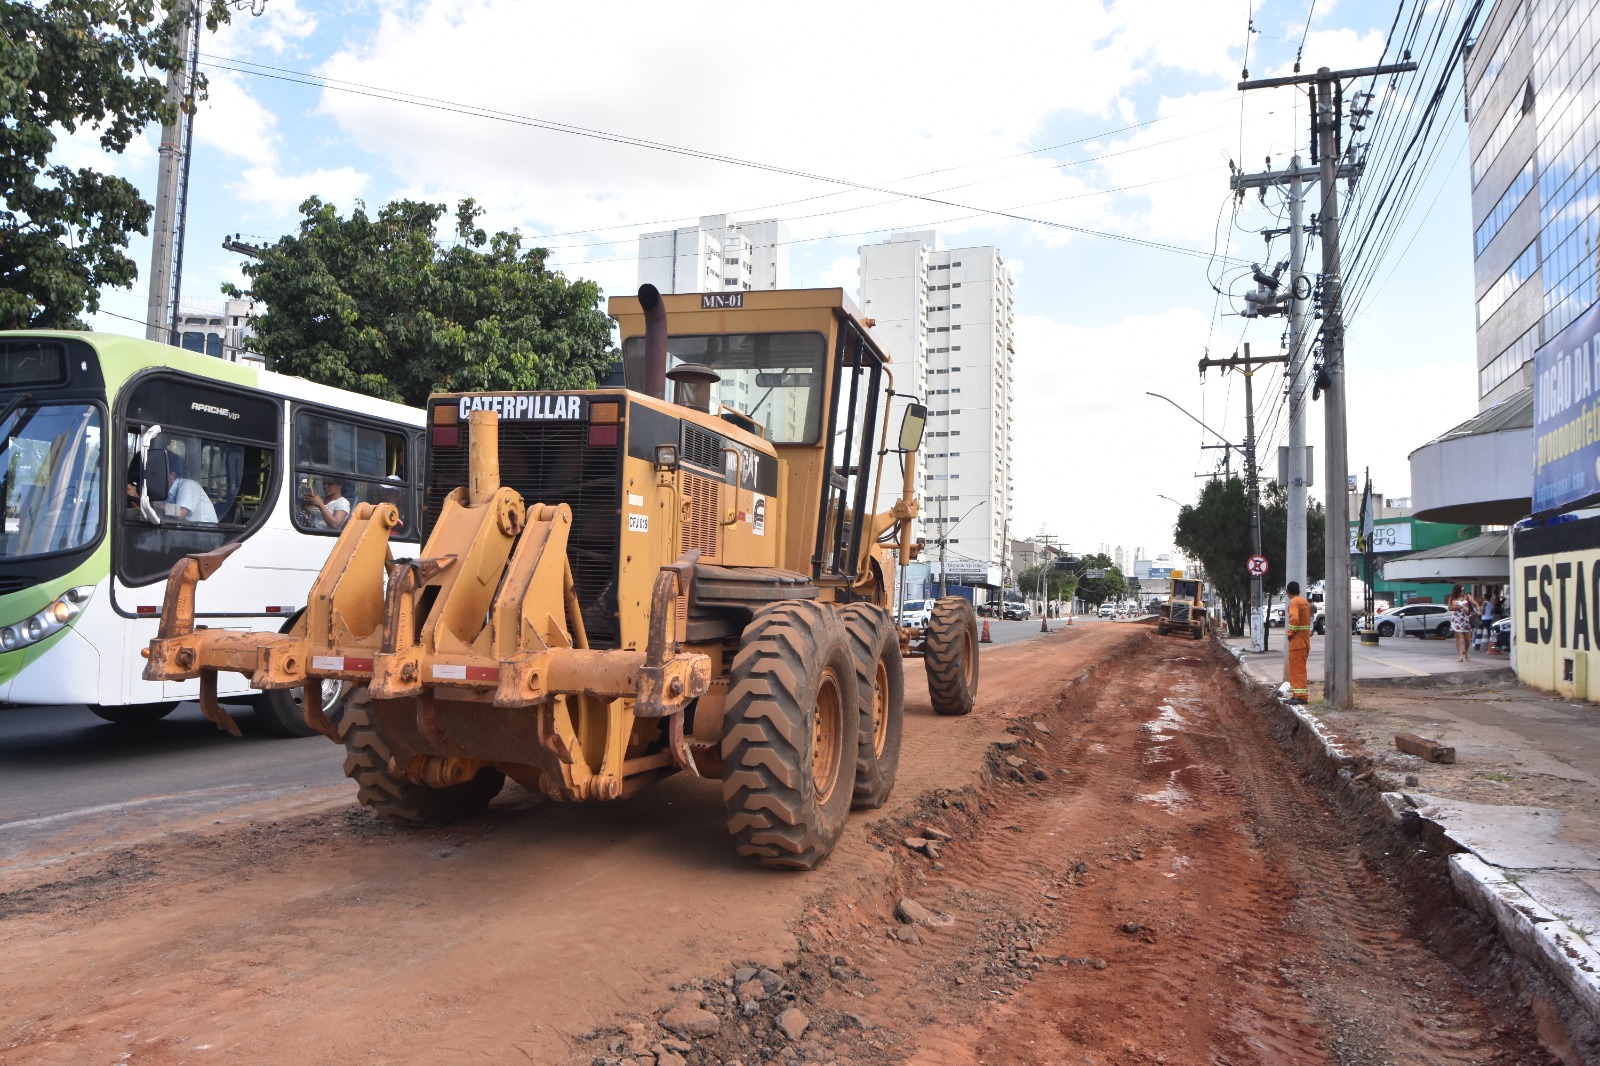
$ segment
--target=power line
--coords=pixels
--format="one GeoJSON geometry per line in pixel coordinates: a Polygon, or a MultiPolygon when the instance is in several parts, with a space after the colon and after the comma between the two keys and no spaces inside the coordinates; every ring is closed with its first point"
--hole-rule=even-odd
{"type": "Polygon", "coordinates": [[[336,83],[318,76],[276,68],[250,69],[241,65],[231,65],[212,59],[209,67],[312,87],[327,88],[376,99],[422,107],[649,150],[742,167],[780,175],[842,186],[848,189],[894,196],[898,199],[912,199],[1063,231],[1104,238],[1142,247],[1204,258],[1205,253],[1169,244],[1001,210],[976,206],[921,193],[906,192],[878,184],[854,180],[693,148],[492,109],[373,87],[360,87],[352,83],[336,83]]]}

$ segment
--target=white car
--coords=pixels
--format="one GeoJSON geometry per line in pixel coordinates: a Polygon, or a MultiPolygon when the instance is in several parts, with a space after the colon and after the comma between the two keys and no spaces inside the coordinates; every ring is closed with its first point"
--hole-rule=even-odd
{"type": "Polygon", "coordinates": [[[1286,623],[1286,604],[1273,604],[1268,609],[1266,623],[1267,627],[1284,627],[1286,623]]]}
{"type": "Polygon", "coordinates": [[[1116,610],[1116,606],[1111,603],[1107,602],[1100,605],[1098,611],[1098,617],[1103,618],[1110,618],[1114,617],[1116,610]]]}
{"type": "Polygon", "coordinates": [[[1450,636],[1450,612],[1443,604],[1427,603],[1416,603],[1377,613],[1374,620],[1377,633],[1382,637],[1401,635],[1425,636],[1430,634],[1445,637],[1450,636]]]}
{"type": "Polygon", "coordinates": [[[926,627],[929,623],[933,600],[906,600],[901,606],[899,625],[911,627],[926,627]]]}

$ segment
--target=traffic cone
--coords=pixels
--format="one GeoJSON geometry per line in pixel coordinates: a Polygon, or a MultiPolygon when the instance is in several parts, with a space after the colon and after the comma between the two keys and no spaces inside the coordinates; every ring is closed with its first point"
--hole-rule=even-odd
{"type": "Polygon", "coordinates": [[[1069,610],[1067,617],[1067,626],[1071,627],[1073,623],[1073,612],[1069,610]]]}
{"type": "Polygon", "coordinates": [[[986,618],[983,623],[980,643],[993,643],[990,631],[989,620],[986,618]]]}

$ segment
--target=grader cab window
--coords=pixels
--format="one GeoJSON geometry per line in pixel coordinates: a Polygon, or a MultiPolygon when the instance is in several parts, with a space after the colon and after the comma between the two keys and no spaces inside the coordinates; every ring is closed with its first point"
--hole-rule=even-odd
{"type": "Polygon", "coordinates": [[[824,486],[822,514],[819,521],[816,576],[850,576],[856,572],[860,558],[863,527],[874,511],[877,456],[873,445],[882,420],[884,366],[859,333],[846,327],[840,331],[827,454],[828,480],[824,486]]]}
{"type": "MultiPolygon", "coordinates": [[[[670,336],[668,342],[668,370],[686,362],[710,366],[721,379],[712,389],[715,400],[763,425],[766,439],[776,444],[816,444],[821,432],[825,338],[818,332],[670,336]]],[[[644,338],[630,337],[622,344],[626,386],[638,392],[644,389],[644,338]]]]}

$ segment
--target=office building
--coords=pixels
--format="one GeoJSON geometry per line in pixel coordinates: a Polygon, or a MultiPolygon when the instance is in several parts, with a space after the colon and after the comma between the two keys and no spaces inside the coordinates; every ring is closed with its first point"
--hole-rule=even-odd
{"type": "Polygon", "coordinates": [[[862,312],[874,322],[874,335],[894,359],[897,389],[914,391],[928,405],[929,417],[924,446],[918,460],[916,486],[924,505],[916,534],[928,542],[923,558],[952,582],[995,589],[1015,576],[1009,573],[1012,472],[1013,282],[999,250],[992,246],[944,249],[933,231],[893,233],[887,241],[859,248],[862,312]]]}
{"type": "Polygon", "coordinates": [[[789,284],[788,226],[778,219],[741,222],[726,214],[701,217],[699,225],[643,234],[638,241],[638,283],[650,283],[663,293],[717,292],[788,288],[789,284]]]}

